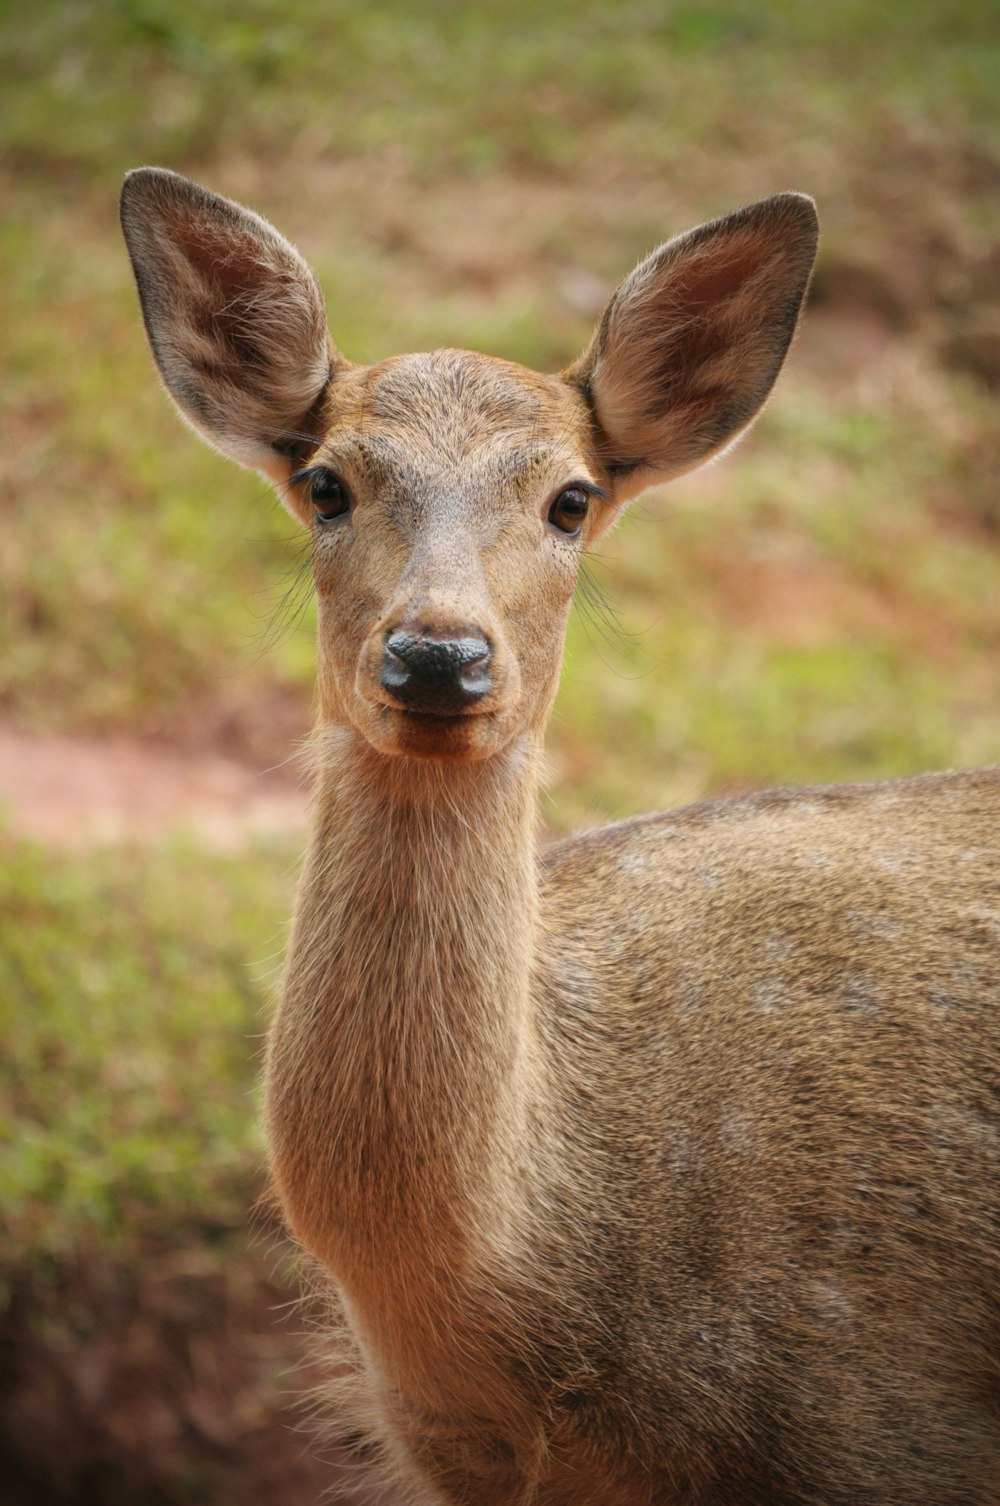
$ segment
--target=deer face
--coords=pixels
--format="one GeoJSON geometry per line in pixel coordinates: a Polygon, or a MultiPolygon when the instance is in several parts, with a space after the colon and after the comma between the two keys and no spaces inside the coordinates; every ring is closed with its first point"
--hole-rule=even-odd
{"type": "Polygon", "coordinates": [[[811,200],[780,194],[668,242],[636,268],[614,294],[586,353],[561,376],[542,376],[508,362],[454,350],[399,357],[365,369],[351,364],[330,344],[319,286],[295,249],[261,218],[163,169],[140,169],[126,179],[121,212],[153,353],[170,394],[192,426],[226,454],[267,474],[294,515],[311,532],[320,629],[320,711],[325,720],[351,727],[382,754],[450,759],[486,758],[544,723],[558,680],[567,614],[583,552],[636,492],[718,454],[747,428],[767,397],[790,342],[815,252],[816,222],[811,200]]]}
{"type": "Polygon", "coordinates": [[[343,372],[331,384],[324,417],[329,426],[321,442],[292,479],[289,495],[297,515],[312,533],[314,575],[319,604],[320,711],[329,720],[349,722],[381,752],[457,758],[485,757],[545,718],[557,684],[567,615],[584,546],[607,518],[610,494],[594,457],[591,416],[578,392],[559,378],[545,378],[498,360],[448,349],[343,372]]]}

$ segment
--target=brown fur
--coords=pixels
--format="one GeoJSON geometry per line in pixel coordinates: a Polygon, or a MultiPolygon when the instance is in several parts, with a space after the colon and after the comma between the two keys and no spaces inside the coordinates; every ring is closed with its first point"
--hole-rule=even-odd
{"type": "Polygon", "coordinates": [[[172,396],[214,443],[285,483],[286,502],[312,533],[320,622],[315,817],[267,1066],[267,1117],[274,1177],[290,1227],[333,1279],[356,1414],[408,1500],[482,1506],[986,1506],[1000,1502],[1000,925],[1000,773],[949,774],[868,787],[775,792],[630,822],[540,851],[534,830],[538,763],[580,557],[638,488],[713,455],[743,430],[766,398],[790,339],[816,242],[809,201],[784,194],[667,244],[622,284],[584,357],[561,378],[454,350],[355,368],[338,356],[320,393],[310,279],[280,337],[294,255],[262,221],[149,168],[127,180],[124,217],[151,337],[172,396]],[[468,713],[440,718],[403,711],[379,684],[384,642],[395,630],[484,635],[495,649],[490,693],[468,713]],[[227,408],[241,371],[223,319],[220,359],[191,359],[177,329],[205,328],[205,288],[219,283],[207,246],[241,271],[241,330],[253,326],[246,398],[227,408]],[[352,510],[322,524],[293,465],[304,456],[340,477],[352,510]],[[571,484],[600,488],[578,539],[547,522],[552,501],[571,484]],[[281,434],[307,397],[314,443],[290,456],[281,434]],[[258,299],[247,297],[246,268],[263,263],[258,299]],[[189,234],[192,198],[214,227],[189,234]],[[246,433],[267,392],[274,410],[246,433]]]}

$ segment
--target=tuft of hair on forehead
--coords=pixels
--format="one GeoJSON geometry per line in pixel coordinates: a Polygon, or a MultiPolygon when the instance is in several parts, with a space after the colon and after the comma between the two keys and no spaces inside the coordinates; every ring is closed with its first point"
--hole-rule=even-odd
{"type": "Polygon", "coordinates": [[[587,351],[567,374],[591,403],[611,466],[634,490],[693,468],[731,444],[752,422],[768,396],[788,350],[808,284],[816,250],[818,225],[813,201],[803,194],[781,193],[671,239],[636,267],[614,293],[587,351]]]}
{"type": "Polygon", "coordinates": [[[543,375],[501,358],[453,348],[393,357],[365,370],[357,368],[348,382],[338,383],[332,394],[331,412],[352,420],[359,431],[392,435],[397,442],[457,458],[471,449],[492,443],[534,449],[553,444],[583,425],[589,429],[589,415],[578,394],[560,378],[543,375]]]}
{"type": "Polygon", "coordinates": [[[530,380],[534,375],[505,360],[459,349],[444,348],[428,353],[411,354],[393,358],[372,369],[367,388],[368,410],[372,417],[400,423],[428,421],[437,425],[450,414],[458,415],[469,426],[493,428],[533,422],[539,411],[539,394],[530,380]]]}

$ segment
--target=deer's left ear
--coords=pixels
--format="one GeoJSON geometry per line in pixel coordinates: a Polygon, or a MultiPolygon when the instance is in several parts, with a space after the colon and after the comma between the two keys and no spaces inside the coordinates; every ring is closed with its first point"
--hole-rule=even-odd
{"type": "Polygon", "coordinates": [[[143,167],[128,174],[121,196],[122,225],[135,274],[150,345],[166,387],[183,416],[209,443],[242,464],[259,469],[279,484],[285,481],[321,432],[319,411],[335,368],[346,364],[329,342],[323,298],[312,272],[294,247],[260,216],[167,170],[143,167]]]}
{"type": "Polygon", "coordinates": [[[587,351],[565,375],[584,393],[594,413],[619,502],[653,484],[693,469],[727,447],[750,425],[768,396],[790,344],[815,258],[818,224],[813,201],[805,195],[783,192],[670,240],[639,265],[616,290],[587,351]]]}

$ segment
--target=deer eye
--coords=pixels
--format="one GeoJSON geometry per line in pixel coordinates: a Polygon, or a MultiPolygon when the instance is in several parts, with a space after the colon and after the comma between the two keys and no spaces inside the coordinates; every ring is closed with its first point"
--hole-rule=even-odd
{"type": "Polygon", "coordinates": [[[318,467],[309,475],[309,493],[310,499],[316,510],[317,521],[321,523],[329,523],[346,513],[350,507],[350,498],[346,488],[336,475],[324,467],[318,467]]]}
{"type": "Polygon", "coordinates": [[[551,504],[548,514],[548,521],[562,532],[570,536],[578,536],[583,521],[589,509],[590,501],[588,493],[580,487],[570,487],[563,491],[551,504]]]}

